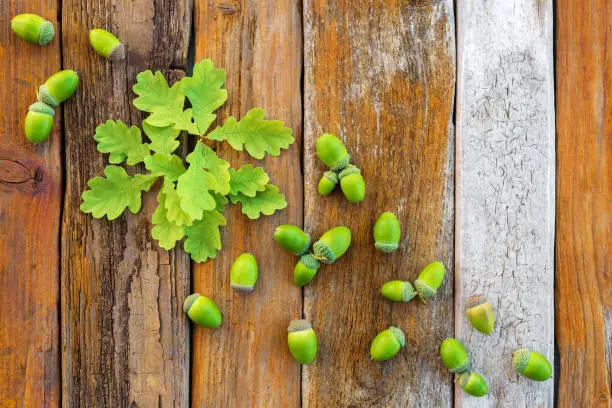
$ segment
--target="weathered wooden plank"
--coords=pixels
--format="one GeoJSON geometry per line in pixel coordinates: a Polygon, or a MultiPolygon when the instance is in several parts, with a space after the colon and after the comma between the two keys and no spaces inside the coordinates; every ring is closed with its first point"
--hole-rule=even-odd
{"type": "Polygon", "coordinates": [[[305,227],[315,238],[331,227],[344,224],[353,231],[353,243],[346,256],[331,266],[324,266],[315,280],[305,290],[305,314],[317,331],[320,344],[317,360],[303,369],[303,401],[305,406],[337,407],[342,406],[450,406],[452,397],[451,377],[439,361],[438,352],[439,343],[453,332],[452,262],[453,220],[453,161],[454,138],[452,124],[455,54],[453,5],[451,1],[348,1],[306,0],[304,4],[305,40],[305,227]],[[355,163],[362,169],[367,185],[366,199],[358,205],[349,204],[339,191],[324,198],[317,193],[317,183],[324,169],[314,152],[315,141],[323,132],[333,132],[345,142],[355,163]],[[436,298],[427,305],[416,301],[406,304],[392,304],[380,296],[379,287],[390,279],[415,280],[421,269],[436,259],[448,265],[447,277],[436,298]],[[391,255],[374,250],[372,231],[375,220],[382,211],[393,211],[401,222],[403,235],[400,249],[391,255]],[[383,363],[370,361],[369,346],[376,333],[394,324],[406,332],[407,347],[391,361],[383,363]]]}
{"type": "Polygon", "coordinates": [[[29,105],[36,102],[36,88],[61,67],[60,41],[57,37],[45,47],[25,42],[12,33],[10,22],[15,15],[26,12],[38,14],[53,22],[57,31],[59,1],[24,1],[0,0],[0,97],[3,102],[0,111],[0,248],[0,322],[0,407],[59,406],[60,400],[58,295],[59,291],[59,235],[62,194],[61,127],[61,109],[57,110],[54,129],[47,142],[35,145],[30,143],[24,135],[24,121],[29,105]]]}
{"type": "Polygon", "coordinates": [[[181,308],[182,301],[189,291],[190,262],[179,249],[169,252],[160,249],[150,236],[151,224],[150,217],[156,203],[155,194],[145,194],[141,213],[125,215],[116,221],[96,220],[80,212],[81,195],[89,179],[102,174],[108,159],[96,150],[93,134],[96,126],[110,118],[138,125],[143,117],[130,105],[134,95],[131,90],[138,72],[148,69],[160,69],[174,79],[182,73],[171,68],[185,69],[191,14],[190,1],[162,2],[152,0],[85,2],[77,0],[65,0],[62,7],[63,34],[62,38],[64,66],[78,71],[81,79],[80,92],[65,105],[66,167],[66,188],[62,240],[62,397],[64,406],[108,406],[116,407],[139,406],[187,406],[189,395],[189,346],[188,327],[181,308]],[[108,28],[128,45],[127,61],[111,64],[93,52],[88,41],[88,30],[97,27],[108,28]]]}
{"type": "Polygon", "coordinates": [[[537,350],[553,361],[554,199],[554,167],[555,163],[552,10],[552,1],[534,0],[492,1],[474,0],[458,3],[458,46],[456,238],[456,335],[469,348],[473,369],[485,377],[489,385],[489,396],[476,399],[457,389],[455,402],[462,407],[488,406],[553,406],[553,380],[539,383],[520,377],[512,371],[511,359],[513,350],[523,347],[537,350]],[[465,312],[466,301],[473,293],[486,296],[495,309],[496,327],[491,336],[484,336],[471,327],[465,312]]]}
{"type": "Polygon", "coordinates": [[[301,25],[299,0],[265,2],[250,0],[223,2],[210,0],[195,3],[195,33],[196,59],[209,58],[227,71],[228,102],[220,115],[221,120],[229,115],[241,117],[252,107],[263,107],[270,118],[284,120],[293,131],[297,143],[279,157],[271,157],[259,162],[225,144],[217,144],[217,152],[235,167],[248,162],[263,166],[286,197],[289,207],[280,213],[254,221],[248,220],[235,205],[226,210],[228,225],[222,235],[223,249],[214,261],[194,266],[193,290],[215,299],[224,316],[223,326],[216,330],[193,328],[192,405],[212,407],[264,406],[285,407],[298,406],[300,394],[300,365],[291,359],[286,344],[286,331],[289,321],[301,316],[301,291],[292,284],[292,272],[296,258],[282,251],[272,239],[274,227],[284,223],[302,225],[303,195],[300,152],[301,142],[301,25]],[[234,260],[241,252],[251,252],[258,260],[260,275],[255,291],[248,296],[237,294],[229,287],[229,269],[234,260]]]}
{"type": "Polygon", "coordinates": [[[609,407],[611,403],[610,385],[612,381],[610,346],[612,339],[612,326],[606,334],[605,315],[612,313],[612,279],[609,266],[610,220],[610,173],[612,126],[612,99],[608,91],[612,89],[612,51],[609,46],[612,42],[612,2],[604,0],[593,0],[580,3],[564,0],[559,0],[556,9],[557,32],[556,43],[556,99],[557,161],[556,296],[556,340],[561,362],[558,383],[558,402],[560,407],[609,407]]]}

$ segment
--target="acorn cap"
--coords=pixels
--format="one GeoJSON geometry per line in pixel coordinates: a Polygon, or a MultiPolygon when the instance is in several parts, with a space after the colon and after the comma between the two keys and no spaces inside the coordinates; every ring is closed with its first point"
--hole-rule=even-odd
{"type": "Polygon", "coordinates": [[[193,294],[188,296],[185,300],[183,304],[183,311],[187,314],[189,310],[193,304],[201,295],[197,293],[195,293],[193,294]]]}
{"type": "Polygon", "coordinates": [[[513,354],[512,362],[513,370],[521,375],[529,361],[530,357],[530,353],[531,353],[529,349],[524,348],[522,349],[516,350],[513,354]]]}
{"type": "Polygon", "coordinates": [[[294,269],[294,284],[297,286],[304,286],[314,279],[320,266],[319,261],[314,258],[311,254],[306,254],[301,257],[299,262],[296,265],[294,269]]]}
{"type": "Polygon", "coordinates": [[[348,167],[347,167],[338,174],[338,178],[341,180],[345,177],[346,177],[352,174],[360,174],[361,170],[356,166],[352,165],[348,165],[348,167]]]}
{"type": "Polygon", "coordinates": [[[405,336],[402,330],[396,327],[392,326],[390,326],[388,330],[393,334],[400,344],[402,348],[403,347],[404,347],[406,342],[405,341],[405,336]]]}
{"type": "Polygon", "coordinates": [[[303,319],[299,319],[291,321],[287,329],[288,333],[303,331],[308,330],[312,328],[312,325],[307,320],[303,319]]]}
{"type": "Polygon", "coordinates": [[[314,257],[310,254],[306,254],[301,257],[300,260],[307,268],[312,269],[318,269],[320,266],[320,262],[314,257]]]}
{"type": "Polygon", "coordinates": [[[338,174],[336,172],[332,171],[325,171],[323,175],[324,177],[333,183],[336,184],[339,182],[338,174]]]}
{"type": "Polygon", "coordinates": [[[126,55],[126,48],[124,44],[123,43],[119,43],[110,53],[108,58],[112,61],[117,61],[124,60],[126,55]]]}
{"type": "Polygon", "coordinates": [[[28,107],[29,111],[41,113],[53,116],[55,115],[55,112],[53,108],[42,102],[35,102],[28,107]]]}

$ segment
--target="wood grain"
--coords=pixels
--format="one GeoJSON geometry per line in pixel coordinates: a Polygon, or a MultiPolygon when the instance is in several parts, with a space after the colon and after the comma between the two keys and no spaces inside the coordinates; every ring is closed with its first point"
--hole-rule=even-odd
{"type": "Polygon", "coordinates": [[[609,407],[611,403],[612,366],[610,352],[612,333],[609,320],[606,333],[605,317],[612,313],[612,276],[610,272],[610,199],[612,118],[612,49],[612,3],[604,0],[593,0],[580,3],[562,0],[557,3],[556,68],[557,194],[556,265],[556,340],[561,362],[557,399],[560,407],[609,407]]]}
{"type": "Polygon", "coordinates": [[[0,310],[0,407],[60,406],[59,337],[59,234],[62,197],[62,162],[60,153],[62,148],[62,121],[61,108],[56,111],[54,129],[47,142],[33,145],[26,139],[23,128],[28,106],[36,101],[36,88],[61,67],[60,41],[57,37],[45,47],[25,42],[11,32],[10,21],[15,15],[26,12],[36,13],[53,22],[57,33],[59,29],[58,21],[59,2],[55,0],[45,1],[18,1],[0,0],[0,97],[3,102],[0,111],[0,226],[0,310]]]}
{"type": "Polygon", "coordinates": [[[353,232],[353,242],[347,254],[333,265],[323,267],[313,282],[305,290],[304,311],[318,334],[320,346],[316,361],[303,369],[303,405],[311,407],[370,406],[401,407],[430,406],[450,406],[452,397],[451,377],[439,361],[438,352],[439,343],[453,332],[453,269],[452,265],[453,215],[453,158],[454,138],[452,126],[455,48],[453,6],[451,1],[353,1],[305,0],[304,4],[305,72],[304,86],[305,98],[305,227],[315,238],[335,225],[347,225],[353,232]],[[361,168],[367,185],[366,199],[358,204],[349,204],[339,190],[324,198],[317,193],[317,183],[324,170],[314,151],[316,138],[325,132],[334,133],[344,141],[355,163],[361,168]],[[393,304],[378,294],[382,283],[392,279],[415,280],[421,268],[438,259],[448,267],[447,276],[436,298],[426,306],[415,300],[407,304],[393,304]],[[394,211],[403,227],[400,249],[391,255],[375,251],[372,232],[376,218],[384,211],[394,211]],[[390,361],[381,363],[370,360],[369,346],[376,334],[392,325],[398,326],[406,333],[407,347],[390,361]]]}
{"type": "Polygon", "coordinates": [[[538,383],[519,376],[512,370],[511,359],[513,350],[524,347],[543,353],[552,363],[554,355],[553,339],[554,225],[554,172],[555,160],[552,34],[552,1],[534,0],[494,1],[474,0],[458,4],[457,147],[456,234],[456,335],[469,349],[473,369],[483,375],[489,386],[489,396],[474,399],[456,387],[456,404],[463,407],[506,406],[527,407],[553,406],[554,380],[538,383]],[[491,335],[485,336],[473,329],[466,317],[466,301],[472,294],[481,294],[488,298],[495,311],[496,327],[491,335]]]}
{"type": "Polygon", "coordinates": [[[182,301],[189,291],[189,260],[179,249],[170,252],[160,249],[151,237],[151,215],[156,203],[156,194],[144,194],[143,208],[138,215],[125,215],[115,221],[99,220],[80,212],[81,195],[89,179],[102,174],[109,158],[97,152],[93,138],[95,126],[109,119],[119,119],[129,124],[139,125],[142,117],[131,104],[134,95],[131,90],[138,72],[148,69],[159,70],[175,80],[185,73],[191,10],[189,1],[170,2],[147,0],[102,1],[93,3],[74,0],[64,0],[62,7],[62,38],[64,67],[76,70],[81,78],[80,92],[65,105],[65,130],[66,186],[62,236],[62,393],[63,406],[112,407],[143,406],[183,407],[188,405],[189,387],[189,342],[187,322],[181,308],[182,301]],[[99,27],[109,29],[128,46],[127,60],[112,64],[93,52],[88,40],[88,30],[99,27]]]}
{"type": "Polygon", "coordinates": [[[297,142],[280,156],[258,161],[234,150],[227,144],[216,145],[217,153],[237,167],[247,162],[264,167],[287,198],[288,208],[279,213],[253,221],[241,214],[238,206],[231,206],[225,213],[229,223],[222,235],[223,249],[214,261],[194,265],[192,290],[215,299],[225,319],[222,328],[215,330],[193,328],[192,405],[199,407],[285,407],[298,406],[300,395],[300,365],[292,359],[287,347],[287,326],[291,320],[301,317],[301,291],[293,285],[292,271],[297,258],[281,250],[273,240],[273,229],[280,224],[302,225],[303,195],[300,152],[301,144],[301,100],[300,83],[302,50],[300,9],[298,0],[281,0],[272,2],[251,0],[235,1],[217,1],[209,0],[195,3],[195,32],[196,59],[209,58],[227,71],[228,102],[220,113],[220,119],[231,115],[241,117],[252,107],[264,107],[268,117],[285,121],[292,129],[297,142]],[[254,292],[247,296],[236,294],[229,286],[229,270],[236,257],[243,252],[251,252],[258,261],[260,276],[254,292]]]}

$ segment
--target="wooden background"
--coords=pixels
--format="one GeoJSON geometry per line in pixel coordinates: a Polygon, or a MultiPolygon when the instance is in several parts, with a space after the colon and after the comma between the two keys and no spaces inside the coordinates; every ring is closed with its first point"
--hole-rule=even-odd
{"type": "MultiPolygon", "coordinates": [[[[612,2],[603,0],[535,0],[197,0],[0,0],[0,323],[0,407],[337,407],[551,407],[609,407],[612,376],[612,277],[610,271],[610,141],[612,133],[612,2]],[[189,72],[193,62],[208,57],[227,71],[228,102],[218,116],[242,116],[251,107],[260,107],[292,128],[297,142],[279,157],[261,161],[290,203],[285,211],[251,222],[234,207],[227,210],[228,226],[222,233],[224,248],[215,261],[194,265],[180,249],[164,251],[149,237],[155,194],[146,195],[140,215],[125,215],[116,221],[96,220],[79,212],[80,196],[90,178],[101,173],[107,160],[94,148],[93,129],[108,118],[138,125],[143,118],[131,103],[136,74],[146,69],[160,70],[174,82],[189,72]],[[334,225],[345,224],[353,230],[354,242],[345,258],[321,270],[316,280],[302,290],[291,283],[295,258],[281,251],[271,239],[273,229],[282,222],[300,225],[316,237],[334,225]],[[314,152],[315,139],[326,130],[342,138],[366,177],[367,199],[356,206],[337,193],[321,198],[315,188],[323,169],[314,152]],[[23,135],[23,121],[38,85],[58,69],[76,69],[82,82],[75,95],[60,107],[49,142],[30,145],[23,135]],[[390,279],[414,280],[423,266],[440,259],[449,271],[437,297],[430,303],[391,304],[378,295],[380,285],[390,279]],[[470,350],[474,369],[487,378],[491,394],[479,400],[462,393],[438,358],[438,345],[447,336],[459,337],[470,350]],[[303,367],[293,361],[286,347],[287,322],[304,316],[313,323],[321,345],[315,362],[303,367]],[[555,363],[555,379],[544,383],[529,382],[510,371],[510,352],[521,346],[537,349],[555,363]],[[216,299],[226,321],[218,331],[191,327],[181,310],[183,298],[194,290],[216,299]],[[10,18],[21,12],[37,13],[56,24],[56,39],[44,48],[21,41],[10,30],[10,18]],[[242,251],[254,252],[260,262],[261,278],[252,296],[236,296],[227,283],[231,261],[242,251]],[[404,230],[400,250],[385,256],[373,249],[372,226],[379,212],[395,211],[404,230]],[[488,296],[496,310],[497,328],[489,338],[474,332],[466,321],[464,301],[475,292],[488,296]],[[405,330],[408,347],[385,364],[369,361],[368,347],[376,333],[393,324],[405,330]],[[128,46],[127,60],[112,65],[91,50],[86,33],[95,26],[111,30],[128,46]]],[[[217,152],[235,165],[256,161],[219,143],[217,152]]]]}

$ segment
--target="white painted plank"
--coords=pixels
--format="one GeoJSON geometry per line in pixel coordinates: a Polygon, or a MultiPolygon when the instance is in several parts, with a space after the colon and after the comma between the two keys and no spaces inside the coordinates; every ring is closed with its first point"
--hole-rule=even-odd
{"type": "Polygon", "coordinates": [[[457,387],[456,404],[460,407],[541,407],[553,405],[554,380],[538,383],[519,376],[512,371],[511,356],[515,349],[525,347],[539,351],[552,361],[554,353],[554,311],[553,294],[554,272],[554,208],[555,158],[552,0],[464,0],[457,3],[458,51],[456,234],[456,335],[469,349],[473,370],[485,376],[489,385],[489,395],[482,398],[471,397],[457,387]],[[496,310],[496,328],[489,337],[472,329],[465,313],[465,301],[473,294],[484,294],[496,310]]]}

